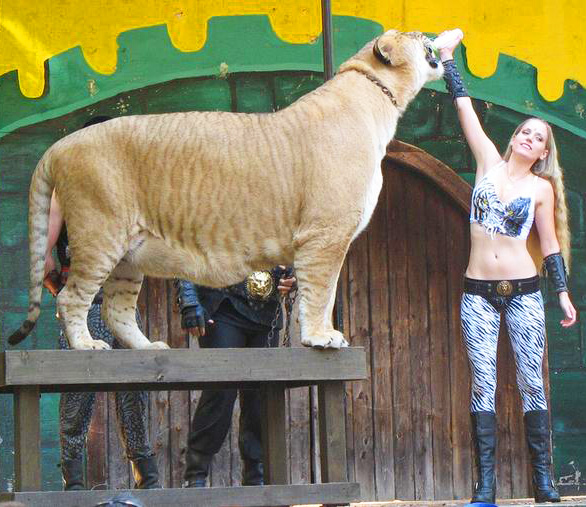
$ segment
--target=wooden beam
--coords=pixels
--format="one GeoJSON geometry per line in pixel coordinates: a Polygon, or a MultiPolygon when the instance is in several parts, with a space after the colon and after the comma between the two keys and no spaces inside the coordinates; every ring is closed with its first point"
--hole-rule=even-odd
{"type": "Polygon", "coordinates": [[[15,386],[38,385],[42,391],[93,390],[115,390],[119,388],[128,389],[130,384],[137,389],[186,389],[219,383],[223,385],[231,383],[284,382],[293,385],[306,385],[322,380],[350,380],[366,378],[365,354],[363,348],[349,348],[338,350],[319,350],[304,348],[294,348],[258,349],[178,349],[162,351],[143,350],[75,351],[44,350],[10,351],[2,353],[0,360],[5,363],[5,377],[0,392],[10,392],[15,386]]]}
{"type": "Polygon", "coordinates": [[[322,382],[318,386],[319,421],[320,433],[321,467],[322,481],[326,483],[333,482],[345,482],[347,478],[346,445],[345,420],[344,413],[345,390],[344,383],[340,381],[334,382],[322,382]]]}
{"type": "MultiPolygon", "coordinates": [[[[172,505],[174,507],[192,507],[196,505],[211,507],[224,507],[228,505],[237,505],[243,507],[256,507],[301,504],[314,504],[325,503],[338,505],[356,501],[359,497],[359,485],[355,483],[331,484],[288,485],[254,486],[223,488],[202,488],[139,490],[130,491],[132,495],[148,506],[172,505]]],[[[94,490],[92,491],[79,491],[61,492],[49,491],[6,494],[3,499],[10,499],[24,503],[28,507],[65,507],[90,506],[107,500],[118,494],[129,491],[94,490]]]]}
{"type": "Polygon", "coordinates": [[[284,387],[273,383],[262,384],[261,391],[262,435],[264,474],[265,484],[288,484],[287,454],[285,425],[286,421],[285,392],[284,387]]]}
{"type": "Polygon", "coordinates": [[[40,438],[40,396],[38,387],[23,387],[16,390],[14,396],[15,461],[16,491],[36,491],[41,489],[40,438]]]}

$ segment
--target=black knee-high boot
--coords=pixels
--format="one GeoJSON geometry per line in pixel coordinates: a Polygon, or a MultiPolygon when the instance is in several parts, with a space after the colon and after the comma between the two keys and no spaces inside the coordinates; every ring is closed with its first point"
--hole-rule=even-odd
{"type": "Polygon", "coordinates": [[[473,412],[471,414],[473,433],[476,455],[477,480],[471,502],[490,503],[494,503],[496,494],[495,454],[496,444],[496,417],[494,412],[473,412]]]}
{"type": "Polygon", "coordinates": [[[546,502],[560,502],[560,496],[554,485],[551,469],[550,436],[549,415],[547,410],[527,411],[524,416],[526,437],[531,457],[531,461],[533,469],[533,488],[535,501],[539,503],[546,502]]]}
{"type": "Polygon", "coordinates": [[[62,460],[61,465],[61,469],[64,486],[64,491],[73,491],[86,489],[84,484],[83,461],[81,457],[76,459],[62,460]]]}
{"type": "Polygon", "coordinates": [[[162,488],[159,482],[158,467],[155,455],[131,460],[132,470],[135,481],[135,489],[153,489],[162,488]]]}

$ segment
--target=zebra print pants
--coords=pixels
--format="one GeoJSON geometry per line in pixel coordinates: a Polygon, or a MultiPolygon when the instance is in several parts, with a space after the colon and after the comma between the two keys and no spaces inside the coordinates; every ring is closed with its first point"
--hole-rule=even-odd
{"type": "Polygon", "coordinates": [[[524,412],[535,410],[547,410],[542,374],[542,364],[545,342],[545,321],[542,294],[538,291],[533,293],[519,295],[507,300],[500,312],[483,296],[464,293],[461,302],[461,311],[462,333],[469,360],[472,379],[472,386],[470,412],[486,411],[495,412],[497,346],[501,316],[504,315],[515,359],[517,383],[521,395],[524,412]]]}

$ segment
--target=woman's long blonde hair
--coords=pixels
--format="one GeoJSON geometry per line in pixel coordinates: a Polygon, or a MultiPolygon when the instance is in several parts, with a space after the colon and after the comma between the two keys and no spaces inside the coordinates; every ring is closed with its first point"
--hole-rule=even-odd
{"type": "MultiPolygon", "coordinates": [[[[531,168],[533,173],[550,181],[554,191],[555,201],[554,210],[556,234],[567,269],[569,270],[571,258],[570,249],[571,239],[569,227],[569,215],[566,200],[562,169],[559,163],[557,149],[552,129],[549,123],[539,118],[528,118],[517,127],[512,135],[505,153],[503,157],[505,161],[509,160],[512,150],[512,142],[514,138],[529,120],[538,120],[546,126],[547,132],[546,148],[549,152],[543,160],[537,160],[531,168]]],[[[533,227],[529,238],[528,249],[539,271],[543,261],[537,230],[533,227]]]]}

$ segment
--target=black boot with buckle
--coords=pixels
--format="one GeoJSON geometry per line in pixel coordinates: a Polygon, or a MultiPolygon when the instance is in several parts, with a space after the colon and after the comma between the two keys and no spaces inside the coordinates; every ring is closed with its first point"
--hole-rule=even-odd
{"type": "Polygon", "coordinates": [[[471,412],[473,436],[475,446],[476,456],[477,480],[471,502],[488,503],[494,504],[496,493],[495,456],[496,442],[496,417],[494,412],[483,412],[471,412]]]}
{"type": "Polygon", "coordinates": [[[64,491],[72,491],[85,490],[83,468],[83,462],[82,457],[78,459],[74,459],[62,460],[61,465],[62,476],[64,485],[64,491]]]}
{"type": "Polygon", "coordinates": [[[549,414],[547,410],[526,411],[524,418],[525,420],[525,428],[526,436],[531,458],[531,462],[533,469],[533,484],[534,496],[536,503],[551,502],[560,502],[560,496],[555,487],[550,469],[551,465],[550,440],[549,414]]]}
{"type": "Polygon", "coordinates": [[[135,481],[135,489],[154,489],[161,488],[159,481],[158,467],[155,455],[152,456],[131,460],[132,470],[135,481]]]}

